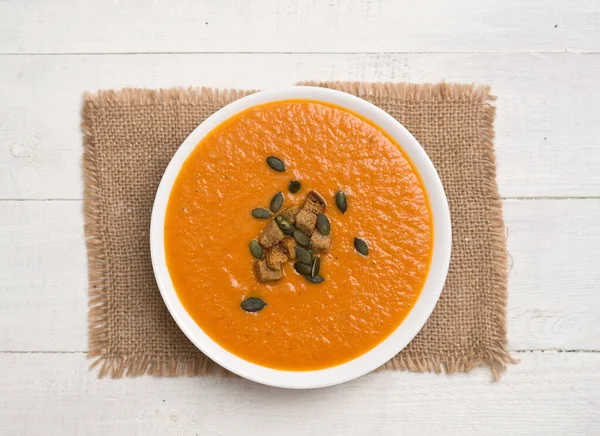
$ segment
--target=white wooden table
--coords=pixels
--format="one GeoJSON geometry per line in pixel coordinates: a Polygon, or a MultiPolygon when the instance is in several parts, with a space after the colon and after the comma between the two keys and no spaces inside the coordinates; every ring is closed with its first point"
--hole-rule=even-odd
{"type": "Polygon", "coordinates": [[[600,51],[600,0],[389,1],[361,0],[173,1],[145,0],[79,1],[5,0],[0,2],[0,435],[78,434],[303,435],[369,435],[600,434],[600,51]],[[509,342],[513,355],[521,360],[496,384],[486,369],[452,376],[390,372],[373,374],[337,387],[313,391],[283,391],[232,378],[99,379],[88,370],[86,256],[83,236],[80,111],[82,91],[103,88],[204,85],[223,87],[268,88],[306,80],[447,81],[489,83],[497,97],[496,150],[512,266],[509,291],[509,342]]]}

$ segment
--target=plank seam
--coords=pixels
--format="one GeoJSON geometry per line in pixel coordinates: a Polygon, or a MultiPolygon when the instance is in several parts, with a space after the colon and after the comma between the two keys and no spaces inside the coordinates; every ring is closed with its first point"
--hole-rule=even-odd
{"type": "Polygon", "coordinates": [[[522,54],[533,55],[552,55],[556,54],[577,55],[599,55],[600,51],[581,51],[565,49],[556,49],[558,50],[532,51],[523,50],[519,51],[359,51],[355,52],[343,51],[332,52],[300,51],[295,52],[289,51],[259,51],[255,52],[251,51],[185,51],[179,52],[165,51],[147,52],[143,51],[135,52],[39,52],[1,52],[0,56],[117,56],[121,55],[125,56],[148,55],[419,55],[460,54],[485,54],[518,55],[522,54]]]}

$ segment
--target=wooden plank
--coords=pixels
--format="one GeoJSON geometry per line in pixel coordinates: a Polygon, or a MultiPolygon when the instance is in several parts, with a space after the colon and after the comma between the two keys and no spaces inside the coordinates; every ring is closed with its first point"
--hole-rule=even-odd
{"type": "Polygon", "coordinates": [[[109,2],[56,0],[51,2],[31,2],[17,1],[0,3],[0,52],[4,53],[209,52],[412,52],[519,51],[598,51],[600,47],[599,11],[595,0],[559,1],[549,6],[546,0],[529,0],[439,2],[435,0],[412,2],[359,0],[326,2],[296,0],[284,2],[276,0],[249,2],[237,0],[208,1],[150,2],[142,0],[119,0],[109,2]]]}
{"type": "Polygon", "coordinates": [[[140,87],[168,87],[178,85],[203,85],[221,87],[264,88],[289,85],[305,79],[391,81],[447,81],[489,83],[498,97],[497,106],[496,141],[500,190],[505,197],[584,196],[600,196],[600,148],[596,146],[600,131],[597,115],[600,111],[600,55],[475,54],[271,55],[207,55],[63,56],[0,56],[0,198],[33,199],[82,198],[81,163],[80,103],[83,91],[101,88],[140,87]]]}
{"type": "Polygon", "coordinates": [[[119,380],[99,379],[87,371],[88,362],[83,354],[0,354],[0,415],[3,435],[34,434],[56,435],[75,434],[97,435],[162,434],[222,436],[243,434],[280,435],[390,435],[405,434],[466,436],[499,433],[514,435],[592,435],[600,432],[600,353],[528,353],[519,355],[522,363],[512,366],[499,383],[491,383],[489,372],[482,369],[451,376],[402,372],[379,372],[339,386],[311,391],[297,391],[269,388],[235,377],[157,378],[145,377],[119,380]]]}
{"type": "MultiPolygon", "coordinates": [[[[508,200],[504,208],[508,233],[508,247],[514,263],[510,276],[508,319],[510,348],[514,350],[545,349],[573,349],[600,350],[600,331],[596,327],[600,304],[598,296],[600,276],[597,266],[597,248],[600,244],[600,232],[596,220],[600,213],[600,200],[508,200]]],[[[0,351],[87,351],[87,286],[86,257],[82,230],[83,222],[81,201],[57,201],[25,202],[2,201],[0,205],[0,314],[0,351]]]]}
{"type": "Polygon", "coordinates": [[[600,200],[523,200],[519,201],[504,201],[505,224],[507,228],[507,244],[512,262],[509,280],[508,329],[509,342],[512,349],[572,349],[600,350],[600,331],[597,327],[600,308],[600,271],[597,267],[600,242],[600,228],[597,221],[600,214],[600,200]]]}
{"type": "Polygon", "coordinates": [[[0,350],[35,351],[59,350],[64,351],[87,351],[87,259],[83,231],[83,211],[82,202],[10,202],[2,201],[0,205],[0,330],[0,350]]]}

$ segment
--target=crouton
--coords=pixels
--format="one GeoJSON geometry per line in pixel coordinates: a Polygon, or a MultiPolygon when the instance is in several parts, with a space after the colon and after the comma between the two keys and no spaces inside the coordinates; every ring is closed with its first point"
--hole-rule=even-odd
{"type": "Polygon", "coordinates": [[[317,215],[324,212],[326,208],[326,203],[324,199],[317,191],[311,190],[307,196],[305,203],[302,209],[317,215]]]}
{"type": "Polygon", "coordinates": [[[281,265],[288,260],[288,256],[284,249],[278,245],[276,245],[269,250],[266,257],[268,267],[275,270],[281,269],[281,265]]]}
{"type": "Polygon", "coordinates": [[[302,209],[296,217],[296,227],[308,236],[312,235],[313,231],[314,231],[317,219],[317,215],[312,212],[302,209]]]}
{"type": "Polygon", "coordinates": [[[262,246],[266,248],[269,248],[279,243],[285,236],[284,234],[274,221],[271,222],[268,228],[264,230],[260,237],[259,241],[262,246]]]}
{"type": "Polygon", "coordinates": [[[289,220],[291,224],[295,224],[296,220],[296,217],[298,213],[301,209],[301,205],[294,205],[283,210],[279,215],[284,217],[288,219],[289,220]]]}
{"type": "Polygon", "coordinates": [[[310,248],[316,251],[321,252],[325,252],[330,250],[331,246],[331,236],[329,235],[325,236],[321,234],[317,229],[313,233],[310,239],[310,248]]]}
{"type": "Polygon", "coordinates": [[[286,254],[289,259],[294,259],[296,258],[295,249],[297,245],[295,239],[292,237],[287,236],[283,239],[280,244],[283,250],[286,254]]]}
{"type": "Polygon", "coordinates": [[[261,282],[270,282],[280,280],[284,275],[283,268],[275,269],[271,269],[267,264],[267,260],[258,260],[256,263],[256,270],[258,278],[261,282]]]}

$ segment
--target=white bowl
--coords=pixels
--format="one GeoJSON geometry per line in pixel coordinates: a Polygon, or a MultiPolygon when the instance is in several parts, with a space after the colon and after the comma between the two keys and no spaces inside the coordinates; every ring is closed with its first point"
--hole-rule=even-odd
{"type": "Polygon", "coordinates": [[[289,87],[255,93],[231,103],[209,117],[190,134],[177,151],[166,169],[157,191],[152,213],[150,237],[152,262],[157,282],[166,306],[185,335],[206,355],[221,366],[242,377],[268,385],[286,388],[313,388],[329,386],[349,381],[378,368],[394,356],[412,340],[422,327],[432,312],[443,288],[449,265],[451,246],[451,225],[448,204],[440,179],[432,163],[419,143],[401,124],[384,111],[368,102],[350,94],[319,87],[289,87]],[[202,139],[216,127],[229,118],[250,107],[270,102],[289,99],[303,99],[327,102],[346,108],[370,120],[395,139],[413,163],[420,175],[428,195],[433,216],[434,238],[431,265],[422,291],[413,308],[395,331],[381,343],[366,353],[348,362],[326,369],[310,371],[285,371],[264,367],[245,360],[227,351],[209,337],[190,316],[181,303],[174,288],[166,263],[164,244],[164,225],[166,208],[173,184],[185,160],[202,139]]]}

